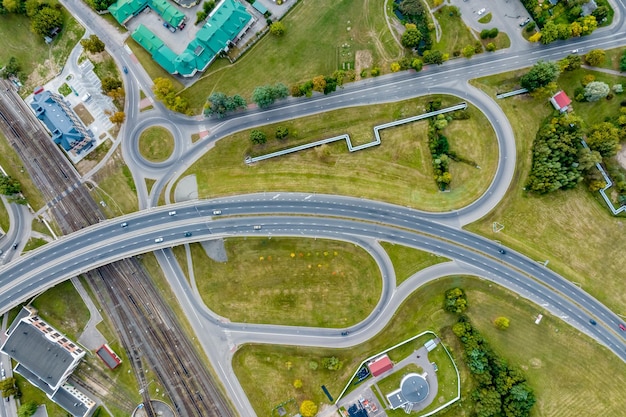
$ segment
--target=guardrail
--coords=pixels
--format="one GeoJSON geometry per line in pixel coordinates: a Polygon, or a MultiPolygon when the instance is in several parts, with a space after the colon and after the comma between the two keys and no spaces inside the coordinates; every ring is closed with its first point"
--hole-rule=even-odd
{"type": "Polygon", "coordinates": [[[499,99],[505,98],[521,94],[527,93],[529,91],[525,88],[521,88],[523,89],[520,89],[504,93],[502,93],[496,94],[496,98],[499,99]]]}
{"type": "Polygon", "coordinates": [[[345,134],[305,144],[293,147],[267,154],[255,157],[246,157],[244,161],[249,164],[299,151],[334,142],[345,140],[349,151],[354,152],[369,148],[380,144],[381,140],[379,132],[384,129],[401,125],[413,122],[454,111],[463,110],[467,109],[467,103],[463,102],[454,106],[395,121],[373,127],[375,140],[364,144],[353,146],[349,135],[345,134]]]}

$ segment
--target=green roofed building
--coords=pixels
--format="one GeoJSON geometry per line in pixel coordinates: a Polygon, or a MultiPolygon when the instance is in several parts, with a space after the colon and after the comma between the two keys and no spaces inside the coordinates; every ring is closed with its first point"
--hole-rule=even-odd
{"type": "Polygon", "coordinates": [[[149,7],[158,13],[163,19],[173,27],[177,27],[184,19],[185,15],[179,11],[171,4],[166,0],[120,0],[108,7],[108,10],[120,24],[124,25],[128,20],[137,15],[147,7],[149,7]]]}
{"type": "MultiPolygon", "coordinates": [[[[177,74],[187,77],[193,76],[196,72],[205,70],[221,51],[227,52],[231,43],[238,41],[243,33],[251,26],[254,21],[243,5],[235,0],[223,0],[209,17],[207,21],[181,54],[177,55],[168,47],[153,33],[147,27],[140,25],[130,36],[150,53],[153,59],[167,71],[172,74],[177,74]]],[[[167,0],[148,0],[152,2],[167,2],[167,0]]]]}

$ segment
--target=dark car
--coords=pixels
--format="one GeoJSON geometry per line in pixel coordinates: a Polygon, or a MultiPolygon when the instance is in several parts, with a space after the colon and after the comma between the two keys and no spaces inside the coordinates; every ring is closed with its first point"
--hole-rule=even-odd
{"type": "Polygon", "coordinates": [[[342,336],[346,336],[350,333],[348,331],[344,331],[341,333],[342,336]]]}
{"type": "Polygon", "coordinates": [[[506,254],[506,251],[504,249],[500,249],[497,251],[501,254],[506,254]]]}
{"type": "Polygon", "coordinates": [[[128,74],[128,68],[125,66],[123,66],[123,72],[126,74],[128,74]]]}
{"type": "Polygon", "coordinates": [[[529,22],[530,24],[531,19],[530,18],[526,18],[523,22],[521,22],[519,26],[522,27],[526,26],[529,22]]]}
{"type": "Polygon", "coordinates": [[[589,320],[590,324],[591,324],[595,326],[597,324],[595,320],[591,319],[589,320]]]}
{"type": "Polygon", "coordinates": [[[192,236],[192,232],[187,231],[187,232],[184,233],[185,238],[186,237],[188,237],[192,236]]]}
{"type": "Polygon", "coordinates": [[[17,249],[18,245],[18,242],[15,242],[12,246],[12,247],[14,250],[17,249]]]}

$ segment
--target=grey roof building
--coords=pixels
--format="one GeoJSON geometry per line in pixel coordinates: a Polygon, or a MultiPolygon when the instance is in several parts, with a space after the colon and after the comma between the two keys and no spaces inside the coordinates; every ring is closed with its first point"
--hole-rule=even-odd
{"type": "Polygon", "coordinates": [[[390,393],[386,396],[392,409],[404,408],[407,413],[410,413],[413,405],[422,402],[428,397],[429,391],[429,385],[426,379],[426,374],[421,375],[416,373],[410,373],[402,378],[399,389],[390,393]]]}
{"type": "Polygon", "coordinates": [[[82,122],[68,104],[64,101],[62,96],[47,90],[43,90],[33,96],[33,101],[30,106],[34,109],[36,115],[46,126],[51,133],[53,141],[61,146],[66,151],[78,154],[82,153],[93,147],[94,143],[94,139],[84,126],[82,122]]]}
{"type": "Polygon", "coordinates": [[[85,355],[86,351],[38,317],[33,310],[24,308],[14,323],[9,328],[6,339],[0,350],[8,355],[18,363],[14,369],[16,373],[20,374],[32,384],[45,392],[47,396],[75,416],[89,416],[95,407],[95,402],[71,385],[67,383],[67,379],[85,355]]]}

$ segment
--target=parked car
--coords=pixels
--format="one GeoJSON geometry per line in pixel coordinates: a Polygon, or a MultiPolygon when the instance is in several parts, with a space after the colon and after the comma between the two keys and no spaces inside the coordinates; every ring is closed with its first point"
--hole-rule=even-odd
{"type": "Polygon", "coordinates": [[[518,25],[521,27],[523,27],[527,25],[531,20],[529,16],[528,18],[527,18],[518,25]]]}

